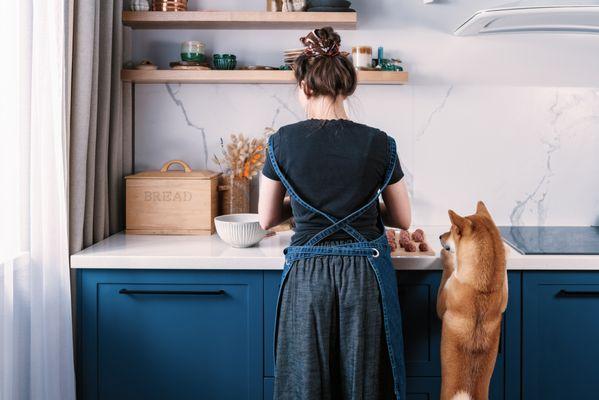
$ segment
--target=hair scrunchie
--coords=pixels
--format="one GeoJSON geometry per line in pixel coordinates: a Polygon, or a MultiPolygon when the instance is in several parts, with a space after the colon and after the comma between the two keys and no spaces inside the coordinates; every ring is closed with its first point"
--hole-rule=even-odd
{"type": "Polygon", "coordinates": [[[304,37],[300,37],[300,41],[305,45],[304,54],[309,57],[313,57],[324,56],[334,57],[340,54],[339,48],[339,44],[334,41],[330,41],[332,44],[326,45],[320,37],[316,34],[316,30],[314,30],[304,37]]]}

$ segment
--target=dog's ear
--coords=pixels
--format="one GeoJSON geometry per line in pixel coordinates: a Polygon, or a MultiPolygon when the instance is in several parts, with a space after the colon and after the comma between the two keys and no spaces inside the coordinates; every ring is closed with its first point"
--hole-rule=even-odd
{"type": "Polygon", "coordinates": [[[464,229],[470,226],[471,222],[470,220],[459,215],[452,210],[448,211],[451,223],[459,229],[460,235],[464,230],[464,229]]]}
{"type": "Polygon", "coordinates": [[[491,216],[487,208],[483,202],[481,201],[480,201],[477,203],[476,214],[483,216],[489,217],[490,218],[491,216]]]}

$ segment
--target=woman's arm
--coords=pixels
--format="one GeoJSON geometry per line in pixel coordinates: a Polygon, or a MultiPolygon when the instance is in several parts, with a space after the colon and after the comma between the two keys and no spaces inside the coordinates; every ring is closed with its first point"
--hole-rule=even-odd
{"type": "Polygon", "coordinates": [[[291,212],[290,199],[285,197],[285,189],[281,182],[268,178],[261,174],[260,182],[258,211],[259,215],[259,221],[262,228],[266,230],[271,228],[277,225],[291,217],[291,212]]]}
{"type": "Polygon", "coordinates": [[[385,225],[402,229],[408,229],[411,224],[411,207],[407,189],[404,182],[404,178],[399,181],[386,187],[382,194],[383,202],[381,205],[381,212],[385,225]]]}

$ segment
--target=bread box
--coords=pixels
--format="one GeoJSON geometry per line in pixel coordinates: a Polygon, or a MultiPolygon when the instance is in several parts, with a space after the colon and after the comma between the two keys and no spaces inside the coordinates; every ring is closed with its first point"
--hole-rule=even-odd
{"type": "Polygon", "coordinates": [[[166,162],[160,171],[146,171],[125,177],[126,183],[126,233],[133,234],[155,234],[192,235],[211,234],[215,232],[214,219],[218,211],[218,178],[220,174],[212,171],[193,171],[185,162],[178,160],[166,162]],[[168,170],[171,166],[177,164],[182,166],[184,170],[168,170]]]}

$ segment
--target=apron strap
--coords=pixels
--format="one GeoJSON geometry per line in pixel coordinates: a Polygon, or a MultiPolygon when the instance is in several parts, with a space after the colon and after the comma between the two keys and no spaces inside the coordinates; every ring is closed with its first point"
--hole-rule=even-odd
{"type": "MultiPolygon", "coordinates": [[[[388,185],[394,171],[396,162],[396,145],[394,139],[388,136],[387,135],[388,149],[390,157],[387,167],[385,177],[381,186],[375,193],[369,201],[361,207],[344,218],[334,223],[330,227],[326,228],[311,238],[305,245],[308,246],[313,246],[323,239],[340,230],[345,230],[349,223],[360,217],[363,214],[374,204],[378,201],[379,197],[388,185]]],[[[379,214],[379,223],[383,229],[385,227],[379,214]]],[[[361,241],[367,241],[363,237],[361,241]]]]}
{"type": "MultiPolygon", "coordinates": [[[[339,220],[317,209],[306,202],[298,195],[289,183],[278,165],[275,158],[272,136],[269,139],[269,144],[268,151],[271,163],[273,168],[291,197],[304,207],[311,211],[321,215],[334,224],[324,229],[312,237],[305,245],[308,246],[313,246],[328,236],[341,230],[346,232],[358,242],[366,242],[367,240],[354,228],[349,225],[349,224],[366,212],[374,203],[378,201],[379,197],[388,185],[394,171],[396,162],[396,147],[395,140],[387,135],[389,158],[385,177],[381,186],[367,203],[341,220],[339,220]]],[[[379,224],[383,227],[382,220],[379,215],[379,224]]]]}

